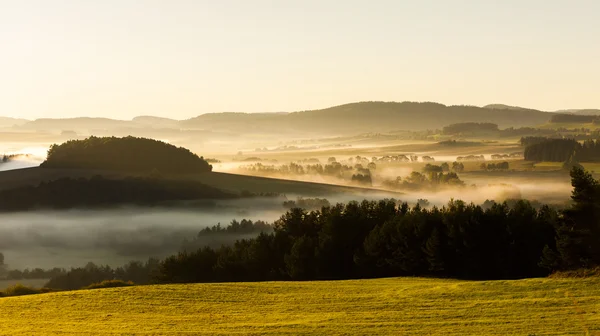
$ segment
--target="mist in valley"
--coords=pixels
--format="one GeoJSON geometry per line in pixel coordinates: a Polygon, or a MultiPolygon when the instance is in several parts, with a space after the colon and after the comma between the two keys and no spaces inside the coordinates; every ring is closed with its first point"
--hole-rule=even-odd
{"type": "MultiPolygon", "coordinates": [[[[545,177],[532,172],[528,175],[501,173],[496,174],[466,172],[458,174],[465,185],[415,189],[389,189],[382,182],[400,177],[405,178],[415,171],[420,173],[424,164],[423,155],[434,159],[430,164],[452,163],[459,155],[482,154],[488,163],[494,151],[484,148],[430,150],[436,143],[418,140],[394,141],[394,152],[388,152],[388,142],[359,142],[347,141],[348,146],[335,149],[326,146],[345,142],[324,137],[310,140],[307,148],[324,146],[318,149],[278,151],[274,150],[262,151],[249,150],[249,146],[276,148],[297,144],[298,140],[280,140],[225,136],[203,143],[194,142],[189,139],[173,137],[164,141],[188,148],[206,158],[213,158],[219,161],[212,164],[214,171],[356,187],[352,192],[317,195],[329,200],[331,204],[391,198],[413,205],[426,200],[428,206],[444,206],[452,199],[481,204],[489,200],[501,202],[507,199],[526,199],[562,205],[569,200],[571,185],[567,174],[545,177]],[[358,154],[368,158],[396,155],[400,152],[418,155],[420,161],[399,165],[377,164],[377,168],[372,170],[372,185],[362,185],[351,182],[349,178],[355,171],[343,178],[314,174],[293,175],[287,174],[266,174],[245,171],[244,166],[260,163],[277,166],[314,158],[324,165],[331,156],[344,163],[358,154]]],[[[215,207],[202,209],[186,209],[129,207],[110,210],[35,211],[24,213],[0,213],[0,251],[5,255],[6,261],[11,269],[65,267],[79,267],[89,262],[118,266],[132,260],[144,260],[150,257],[163,258],[178,252],[184,241],[194,238],[204,228],[220,224],[225,227],[233,220],[251,219],[273,223],[287,210],[281,202],[308,195],[288,193],[279,197],[244,199],[217,202],[215,207]]],[[[4,154],[24,154],[0,165],[0,171],[38,166],[45,158],[48,147],[44,144],[21,143],[5,145],[2,149],[4,154]]],[[[206,244],[230,244],[239,239],[254,236],[230,235],[226,237],[206,237],[206,244]]],[[[507,153],[515,150],[515,144],[502,150],[507,153]]]]}
{"type": "MultiPolygon", "coordinates": [[[[281,216],[284,209],[279,201],[269,200],[258,200],[233,207],[229,204],[220,204],[220,208],[211,209],[177,210],[162,208],[143,208],[131,207],[108,210],[33,211],[29,212],[0,214],[0,252],[4,254],[7,263],[11,269],[64,267],[83,266],[88,262],[118,266],[133,260],[145,260],[151,257],[162,258],[179,252],[185,239],[195,238],[200,230],[217,225],[226,226],[233,220],[249,219],[272,222],[281,216]]],[[[225,237],[206,237],[206,245],[223,242],[232,243],[237,239],[246,238],[239,235],[229,235],[225,237]]]]}

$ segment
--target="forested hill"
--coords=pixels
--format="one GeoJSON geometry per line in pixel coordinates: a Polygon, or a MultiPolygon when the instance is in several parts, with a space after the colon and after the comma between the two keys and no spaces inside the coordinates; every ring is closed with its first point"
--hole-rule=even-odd
{"type": "Polygon", "coordinates": [[[202,158],[191,152],[187,149],[151,139],[131,137],[118,138],[114,137],[91,137],[84,140],[71,140],[59,145],[53,145],[49,148],[47,159],[41,164],[41,168],[84,169],[92,169],[128,172],[146,172],[157,171],[161,173],[176,174],[184,174],[208,172],[212,171],[212,166],[202,158]]]}
{"type": "Polygon", "coordinates": [[[290,131],[303,132],[347,134],[373,131],[380,132],[399,130],[409,130],[440,129],[449,124],[465,122],[489,122],[497,124],[502,128],[509,127],[534,126],[546,123],[550,120],[551,113],[534,110],[525,110],[486,108],[471,106],[448,106],[436,103],[394,102],[362,102],[342,105],[324,109],[289,113],[217,113],[205,114],[195,118],[181,122],[181,126],[185,128],[202,128],[214,130],[255,131],[286,132],[290,131]]]}

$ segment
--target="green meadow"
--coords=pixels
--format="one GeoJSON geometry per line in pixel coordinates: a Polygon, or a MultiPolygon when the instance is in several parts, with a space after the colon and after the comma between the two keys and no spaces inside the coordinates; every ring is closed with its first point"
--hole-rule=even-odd
{"type": "Polygon", "coordinates": [[[415,278],[390,278],[385,279],[319,282],[277,282],[139,286],[133,287],[62,292],[0,299],[0,335],[221,335],[225,334],[248,335],[538,335],[600,335],[600,278],[566,279],[545,278],[508,281],[470,281],[415,278]]]}

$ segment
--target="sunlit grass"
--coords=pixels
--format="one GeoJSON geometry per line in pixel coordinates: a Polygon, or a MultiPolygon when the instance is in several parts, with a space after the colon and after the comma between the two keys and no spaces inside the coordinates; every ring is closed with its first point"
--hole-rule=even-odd
{"type": "Polygon", "coordinates": [[[0,333],[6,335],[91,334],[184,335],[253,334],[290,335],[294,334],[331,335],[401,335],[405,334],[426,335],[529,335],[596,334],[600,332],[600,278],[572,279],[533,279],[514,281],[486,281],[482,282],[413,278],[395,278],[356,281],[244,283],[147,286],[56,293],[0,299],[0,333]]]}

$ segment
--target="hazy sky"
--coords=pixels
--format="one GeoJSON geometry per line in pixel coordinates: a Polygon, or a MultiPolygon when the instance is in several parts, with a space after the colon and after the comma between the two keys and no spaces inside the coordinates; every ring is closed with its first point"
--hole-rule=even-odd
{"type": "Polygon", "coordinates": [[[596,0],[454,0],[362,0],[277,0],[163,0],[0,0],[0,115],[26,118],[88,116],[127,118],[143,114],[185,118],[208,112],[231,111],[288,111],[318,108],[364,100],[433,101],[449,104],[485,105],[491,103],[503,103],[548,110],[568,108],[600,108],[600,1],[596,0]]]}

